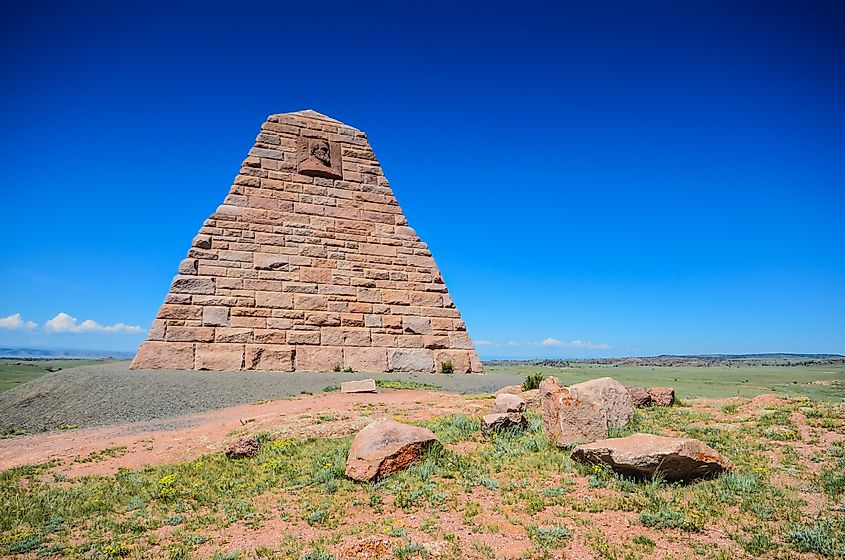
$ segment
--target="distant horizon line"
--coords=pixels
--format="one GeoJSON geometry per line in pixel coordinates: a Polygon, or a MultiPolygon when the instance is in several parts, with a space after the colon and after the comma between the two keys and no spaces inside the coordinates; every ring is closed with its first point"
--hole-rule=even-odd
{"type": "MultiPolygon", "coordinates": [[[[648,355],[606,356],[585,357],[565,356],[556,357],[540,356],[527,357],[505,356],[480,356],[482,361],[540,361],[551,360],[564,361],[641,359],[650,358],[713,358],[736,359],[787,357],[827,358],[840,358],[845,359],[845,354],[833,353],[770,352],[756,353],[722,353],[676,354],[668,353],[648,355]]],[[[136,350],[103,350],[59,347],[0,346],[0,358],[49,357],[42,355],[51,353],[60,354],[69,354],[87,357],[93,356],[102,357],[126,357],[135,356],[136,350]],[[24,353],[36,354],[29,357],[24,353]]]]}

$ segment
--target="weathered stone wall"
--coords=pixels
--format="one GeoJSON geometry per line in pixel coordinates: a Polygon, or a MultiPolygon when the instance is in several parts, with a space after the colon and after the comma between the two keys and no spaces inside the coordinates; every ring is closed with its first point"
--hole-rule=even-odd
{"type": "Polygon", "coordinates": [[[465,327],[428,248],[408,225],[364,133],[313,111],[272,115],[265,122],[226,199],[199,231],[133,364],[132,368],[169,369],[328,371],[337,365],[360,371],[440,371],[440,363],[450,360],[456,372],[481,372],[481,365],[465,327]]]}

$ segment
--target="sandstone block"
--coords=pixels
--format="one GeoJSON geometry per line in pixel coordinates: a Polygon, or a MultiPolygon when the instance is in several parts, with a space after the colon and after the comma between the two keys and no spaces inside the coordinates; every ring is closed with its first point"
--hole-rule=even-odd
{"type": "Polygon", "coordinates": [[[245,343],[252,342],[253,336],[253,330],[246,328],[239,328],[223,327],[215,329],[214,341],[222,343],[245,343]]]}
{"type": "Polygon", "coordinates": [[[187,258],[182,261],[179,266],[179,275],[196,275],[198,271],[198,264],[197,259],[187,258]]]}
{"type": "Polygon", "coordinates": [[[172,282],[170,290],[173,293],[200,294],[214,294],[215,290],[215,285],[214,278],[209,277],[189,276],[178,275],[172,282]]]}
{"type": "Polygon", "coordinates": [[[371,342],[370,333],[370,329],[359,328],[329,327],[321,328],[321,343],[325,345],[342,346],[370,346],[371,342]]]}
{"type": "Polygon", "coordinates": [[[245,365],[247,369],[262,371],[279,371],[286,372],[294,370],[294,351],[290,346],[272,345],[247,345],[245,355],[245,365]]]}
{"type": "Polygon", "coordinates": [[[131,369],[194,369],[194,345],[190,343],[180,343],[152,341],[147,341],[141,345],[131,365],[131,369]]]}
{"type": "Polygon", "coordinates": [[[472,371],[470,357],[468,352],[464,350],[435,350],[436,372],[442,372],[442,363],[449,362],[453,365],[453,373],[469,373],[472,371]]]}
{"type": "Polygon", "coordinates": [[[148,332],[147,339],[151,341],[160,341],[164,340],[165,336],[166,325],[165,321],[156,319],[158,320],[154,320],[148,332]]]}
{"type": "Polygon", "coordinates": [[[287,270],[289,265],[289,255],[262,253],[254,253],[253,258],[254,267],[259,270],[287,270]]]}
{"type": "Polygon", "coordinates": [[[295,355],[295,360],[296,370],[303,371],[330,372],[337,364],[342,366],[343,360],[343,348],[339,347],[325,346],[298,346],[295,355]]]}
{"type": "Polygon", "coordinates": [[[281,330],[253,328],[253,341],[257,344],[286,344],[287,342],[286,331],[281,330]]]}
{"type": "Polygon", "coordinates": [[[366,379],[364,380],[350,381],[341,383],[341,393],[373,393],[377,392],[375,381],[372,379],[366,379]]]}
{"type": "Polygon", "coordinates": [[[244,346],[237,344],[220,344],[218,343],[210,344],[198,343],[196,347],[195,369],[201,370],[224,371],[238,371],[243,369],[244,361],[244,346]]]}
{"type": "Polygon", "coordinates": [[[383,348],[359,347],[346,347],[343,351],[344,360],[342,365],[352,367],[355,371],[368,372],[388,372],[387,350],[383,348]]]}
{"type": "Polygon", "coordinates": [[[293,296],[287,293],[269,292],[259,291],[255,293],[255,301],[256,307],[286,309],[293,309],[293,296]]]}
{"type": "Polygon", "coordinates": [[[432,331],[430,318],[425,317],[406,316],[402,318],[403,331],[410,334],[430,334],[432,331]]]}
{"type": "Polygon", "coordinates": [[[188,327],[171,325],[167,327],[165,335],[165,340],[169,342],[210,342],[214,340],[214,327],[188,327]]]}
{"type": "Polygon", "coordinates": [[[320,344],[321,336],[319,331],[298,331],[292,330],[287,332],[287,342],[290,344],[294,344],[313,345],[320,344]]]}
{"type": "Polygon", "coordinates": [[[390,349],[388,352],[388,370],[396,372],[434,372],[434,358],[433,351],[426,349],[390,349]]]}
{"type": "Polygon", "coordinates": [[[202,323],[206,326],[219,326],[223,327],[228,326],[229,318],[229,307],[221,306],[207,306],[202,309],[202,323]]]}

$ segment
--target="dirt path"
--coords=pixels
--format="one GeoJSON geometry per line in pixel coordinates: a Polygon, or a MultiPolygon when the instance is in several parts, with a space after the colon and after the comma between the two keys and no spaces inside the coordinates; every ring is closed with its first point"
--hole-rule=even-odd
{"type": "Polygon", "coordinates": [[[313,437],[336,437],[354,433],[373,419],[398,416],[406,420],[417,420],[458,412],[477,414],[489,407],[489,401],[467,398],[459,394],[416,390],[387,390],[372,394],[354,394],[328,393],[231,407],[200,413],[177,416],[164,419],[45,433],[0,440],[0,470],[22,465],[41,463],[53,460],[60,464],[56,471],[69,476],[112,473],[120,467],[139,468],[144,466],[186,461],[203,454],[222,450],[227,442],[238,435],[269,431],[294,438],[313,437]]]}

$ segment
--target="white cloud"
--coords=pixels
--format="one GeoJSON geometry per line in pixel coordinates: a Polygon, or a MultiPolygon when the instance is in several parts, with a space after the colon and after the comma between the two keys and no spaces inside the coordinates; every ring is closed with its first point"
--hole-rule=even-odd
{"type": "Polygon", "coordinates": [[[540,343],[540,345],[545,346],[554,346],[558,347],[563,346],[563,343],[559,340],[550,337],[545,339],[540,343]]]}
{"type": "Polygon", "coordinates": [[[595,344],[591,341],[574,340],[570,342],[570,346],[577,348],[600,349],[609,349],[609,345],[605,343],[601,343],[595,344]]]}
{"type": "Polygon", "coordinates": [[[491,345],[491,341],[487,340],[477,340],[476,339],[475,344],[479,346],[484,346],[491,345]]]}
{"type": "Polygon", "coordinates": [[[4,318],[0,318],[0,329],[15,330],[34,330],[39,325],[32,321],[24,321],[20,313],[17,313],[4,318]]]}
{"type": "Polygon", "coordinates": [[[509,347],[515,347],[520,345],[519,343],[513,340],[510,340],[505,344],[509,347]]]}
{"type": "Polygon", "coordinates": [[[88,332],[111,333],[142,333],[144,330],[137,326],[133,326],[122,323],[117,323],[113,325],[102,325],[92,320],[85,320],[81,324],[77,324],[77,319],[63,312],[61,312],[53,318],[47,321],[44,327],[44,332],[63,333],[84,333],[88,332]]]}

